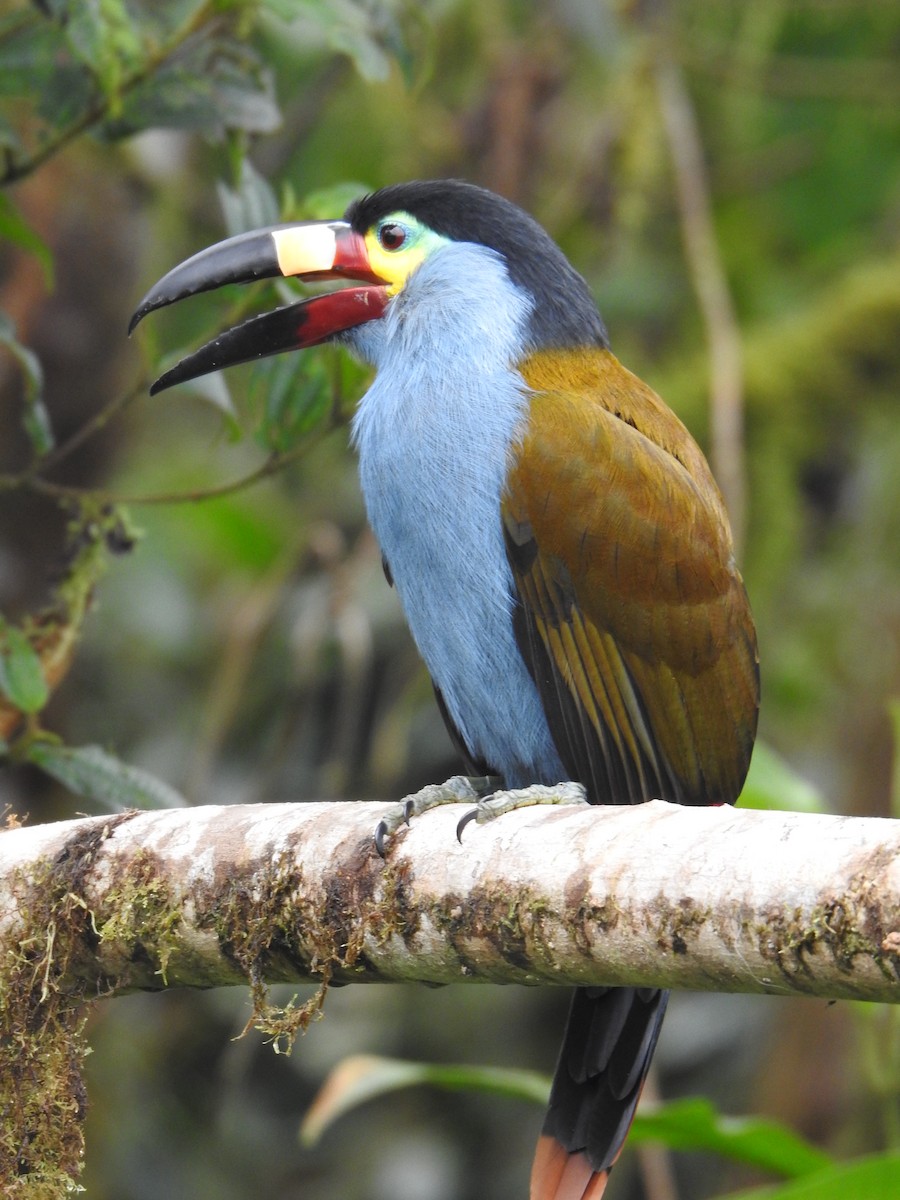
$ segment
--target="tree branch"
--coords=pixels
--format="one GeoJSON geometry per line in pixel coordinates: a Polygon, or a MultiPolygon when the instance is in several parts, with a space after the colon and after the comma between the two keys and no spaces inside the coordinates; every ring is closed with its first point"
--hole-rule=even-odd
{"type": "Polygon", "coordinates": [[[30,946],[29,969],[62,990],[88,996],[132,989],[306,980],[635,984],[722,991],[810,995],[898,1002],[900,996],[900,823],[882,819],[685,808],[655,802],[633,808],[532,808],[511,813],[484,827],[470,827],[461,846],[453,833],[462,810],[455,805],[422,816],[392,841],[384,863],[374,854],[372,834],[385,805],[369,803],[255,805],[130,813],[6,831],[0,837],[0,948],[30,946]],[[53,894],[56,910],[48,919],[45,897],[53,894]]]}

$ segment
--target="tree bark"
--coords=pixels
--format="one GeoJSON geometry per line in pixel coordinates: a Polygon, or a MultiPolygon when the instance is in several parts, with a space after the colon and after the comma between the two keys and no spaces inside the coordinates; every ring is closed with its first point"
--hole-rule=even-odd
{"type": "Polygon", "coordinates": [[[386,806],[374,803],[254,805],[124,813],[6,831],[0,835],[0,947],[39,947],[30,957],[56,988],[89,997],[132,989],[312,980],[635,984],[732,992],[796,994],[897,1002],[900,996],[900,823],[882,819],[681,807],[653,802],[635,807],[547,807],[518,810],[483,826],[470,826],[458,845],[454,828],[465,807],[454,805],[423,815],[390,842],[384,862],[373,851],[373,831],[386,806]]]}

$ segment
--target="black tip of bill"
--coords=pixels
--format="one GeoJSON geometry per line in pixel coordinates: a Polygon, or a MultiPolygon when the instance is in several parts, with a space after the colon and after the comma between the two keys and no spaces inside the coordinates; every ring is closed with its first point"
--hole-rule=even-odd
{"type": "Polygon", "coordinates": [[[303,301],[252,318],[224,332],[181,360],[157,379],[150,387],[150,395],[154,396],[170,387],[231,366],[252,361],[275,354],[294,345],[305,319],[304,309],[308,302],[303,301]]]}
{"type": "Polygon", "coordinates": [[[128,329],[129,336],[148,313],[200,292],[212,290],[228,283],[242,283],[259,279],[275,277],[282,275],[271,228],[246,233],[200,251],[171,270],[147,292],[131,318],[128,329]]]}
{"type": "Polygon", "coordinates": [[[381,316],[389,300],[387,287],[369,285],[315,296],[252,318],[224,332],[164,373],[151,387],[151,394],[155,395],[169,387],[227,367],[256,360],[290,350],[303,349],[330,340],[342,332],[381,316]]]}

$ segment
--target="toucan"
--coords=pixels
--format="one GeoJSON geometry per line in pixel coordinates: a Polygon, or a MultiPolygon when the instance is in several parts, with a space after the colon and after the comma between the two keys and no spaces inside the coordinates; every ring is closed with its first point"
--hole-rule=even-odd
{"type": "MultiPolygon", "coordinates": [[[[227,366],[328,341],[340,343],[376,369],[352,420],[366,511],[453,740],[472,776],[508,797],[536,785],[552,797],[560,781],[575,781],[590,804],[631,804],[653,799],[695,805],[734,803],[745,780],[756,730],[759,696],[758,643],[723,500],[699,446],[663,401],[615,358],[589,287],[543,228],[516,204],[458,179],[394,184],[354,201],[341,220],[290,223],[240,235],[200,251],[162,278],[138,305],[131,328],[152,310],[219,285],[280,276],[355,282],[256,317],[220,335],[161,376],[153,392],[227,366]]],[[[668,992],[656,988],[587,986],[575,992],[531,1174],[531,1200],[599,1200],[630,1126],[667,1007],[668,992]]]]}

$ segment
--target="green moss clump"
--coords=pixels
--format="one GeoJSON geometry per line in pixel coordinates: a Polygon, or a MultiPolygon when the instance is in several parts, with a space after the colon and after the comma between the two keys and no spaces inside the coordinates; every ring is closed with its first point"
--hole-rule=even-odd
{"type": "Polygon", "coordinates": [[[83,1160],[86,1096],[81,1067],[88,1051],[81,993],[62,989],[74,948],[90,918],[82,899],[70,886],[71,880],[51,862],[26,879],[21,875],[11,881],[22,923],[28,934],[19,940],[0,940],[0,1190],[4,1196],[35,1200],[51,1200],[76,1191],[83,1160]]]}
{"type": "Polygon", "coordinates": [[[290,1053],[297,1037],[322,1013],[335,959],[335,945],[322,946],[319,961],[309,965],[322,973],[322,983],[313,997],[299,1004],[296,995],[284,1006],[271,1005],[266,975],[275,969],[279,959],[288,964],[294,959],[295,928],[304,921],[296,906],[296,884],[292,858],[286,851],[269,863],[255,878],[234,880],[217,901],[212,925],[222,948],[240,968],[250,984],[253,1010],[240,1036],[255,1027],[270,1038],[277,1052],[290,1053]]]}
{"type": "Polygon", "coordinates": [[[103,903],[104,916],[96,918],[99,941],[123,945],[132,959],[142,955],[155,963],[163,985],[167,984],[167,966],[177,943],[182,921],[178,903],[152,854],[143,850],[130,860],[125,871],[105,895],[103,903]]]}

